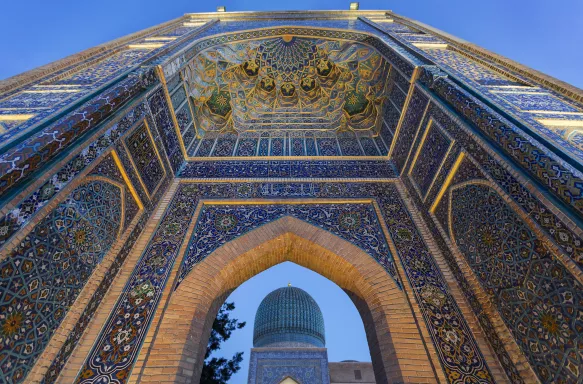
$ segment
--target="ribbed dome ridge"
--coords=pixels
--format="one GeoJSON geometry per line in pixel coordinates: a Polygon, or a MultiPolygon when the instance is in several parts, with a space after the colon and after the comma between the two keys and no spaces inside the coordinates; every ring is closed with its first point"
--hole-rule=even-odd
{"type": "Polygon", "coordinates": [[[302,289],[294,287],[284,287],[269,293],[260,304],[256,314],[254,328],[254,347],[279,346],[305,346],[324,347],[325,343],[324,321],[320,308],[314,299],[302,289]]]}

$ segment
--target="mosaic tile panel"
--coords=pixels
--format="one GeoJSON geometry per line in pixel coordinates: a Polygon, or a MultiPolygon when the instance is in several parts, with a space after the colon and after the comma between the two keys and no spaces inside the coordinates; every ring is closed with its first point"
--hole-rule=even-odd
{"type": "MultiPolygon", "coordinates": [[[[114,377],[122,383],[126,381],[165,285],[195,208],[198,196],[227,199],[232,198],[325,198],[370,197],[378,202],[408,279],[413,288],[431,337],[439,348],[439,357],[449,381],[453,383],[493,383],[491,375],[467,325],[453,298],[448,292],[447,285],[401,200],[393,184],[333,183],[275,183],[233,184],[227,183],[181,185],[128,283],[121,298],[105,326],[102,335],[90,354],[76,382],[87,383],[97,377],[114,377]],[[123,333],[123,339],[115,338],[123,333]],[[115,340],[123,340],[120,344],[115,340]]],[[[231,227],[232,220],[224,220],[225,228],[231,227]]]]}
{"type": "Polygon", "coordinates": [[[113,88],[103,93],[85,104],[75,111],[54,123],[39,133],[23,141],[0,155],[0,195],[4,196],[9,190],[22,181],[28,178],[42,166],[69,147],[75,140],[95,127],[104,119],[111,116],[123,105],[139,92],[143,90],[140,78],[136,76],[120,82],[113,88]]]}
{"type": "Polygon", "coordinates": [[[205,205],[197,219],[196,230],[191,239],[180,269],[175,289],[186,277],[193,267],[222,245],[261,226],[286,216],[291,216],[321,228],[359,247],[372,257],[384,267],[399,287],[400,285],[394,264],[394,261],[372,205],[368,204],[300,204],[296,205],[249,205],[241,206],[233,205],[219,206],[205,205]]]}
{"type": "Polygon", "coordinates": [[[258,142],[258,139],[250,138],[246,138],[248,139],[241,139],[239,140],[236,152],[236,156],[247,157],[256,155],[257,146],[258,142]]]}
{"type": "Polygon", "coordinates": [[[182,178],[242,178],[246,177],[255,178],[374,178],[393,178],[397,176],[393,163],[386,160],[332,160],[328,161],[322,160],[256,160],[252,161],[236,160],[230,161],[204,161],[188,162],[181,170],[178,176],[182,178]]]}
{"type": "MultiPolygon", "coordinates": [[[[515,384],[520,384],[524,383],[520,373],[512,361],[503,341],[499,336],[489,317],[485,313],[480,301],[473,291],[473,288],[466,279],[465,275],[460,268],[449,247],[445,242],[434,222],[425,209],[420,208],[418,212],[422,215],[427,225],[443,255],[447,264],[455,277],[460,287],[463,294],[477,318],[487,340],[510,381],[515,384]]],[[[412,192],[410,195],[417,207],[424,207],[423,203],[417,194],[413,191],[414,187],[408,178],[402,178],[404,185],[412,192]]],[[[449,202],[446,198],[438,205],[449,207],[449,202]]]]}
{"type": "Polygon", "coordinates": [[[547,247],[512,210],[493,189],[483,185],[469,185],[452,191],[451,214],[451,226],[456,243],[491,299],[496,305],[504,321],[541,381],[545,383],[574,383],[580,379],[583,366],[583,321],[580,316],[583,311],[583,287],[552,254],[547,247]]]}
{"type": "Polygon", "coordinates": [[[493,141],[504,153],[517,162],[520,167],[540,182],[560,200],[574,208],[575,212],[579,215],[583,213],[583,181],[578,172],[574,171],[572,167],[560,160],[533,140],[526,137],[523,133],[492,110],[481,103],[459,87],[451,82],[443,78],[439,78],[432,85],[432,89],[450,105],[459,114],[474,124],[477,129],[493,141]]]}
{"type": "Polygon", "coordinates": [[[163,166],[156,153],[155,145],[150,136],[146,124],[142,124],[131,133],[125,140],[126,145],[129,153],[144,185],[149,195],[153,194],[165,175],[163,166]]]}
{"type": "Polygon", "coordinates": [[[7,381],[13,383],[22,383],[30,370],[89,278],[95,266],[99,264],[116,239],[121,224],[121,190],[117,187],[104,181],[90,181],[74,190],[70,195],[43,219],[35,227],[0,264],[0,293],[0,349],[5,352],[0,355],[0,370],[7,381]]]}
{"type": "MultiPolygon", "coordinates": [[[[80,340],[85,330],[87,325],[99,307],[100,303],[105,297],[115,278],[123,265],[132,248],[139,237],[142,233],[153,208],[161,196],[168,186],[169,180],[165,179],[158,193],[154,198],[152,206],[148,206],[146,201],[146,207],[143,213],[110,267],[106,272],[102,280],[80,316],[72,331],[69,334],[64,344],[53,360],[52,364],[48,369],[41,383],[44,384],[51,384],[55,382],[64,366],[80,340]]],[[[124,162],[121,153],[119,151],[120,159],[124,162]]],[[[138,180],[133,180],[136,186],[138,180]]],[[[130,172],[130,178],[133,178],[130,172]]]]}
{"type": "MultiPolygon", "coordinates": [[[[383,142],[390,146],[393,140],[394,136],[394,135],[390,130],[387,125],[388,124],[383,123],[380,130],[379,134],[382,139],[383,142]]],[[[388,153],[384,153],[385,156],[388,153]]]]}
{"type": "Polygon", "coordinates": [[[231,156],[234,151],[237,140],[237,135],[226,135],[217,139],[214,149],[211,156],[216,157],[222,157],[231,156]]]}
{"type": "Polygon", "coordinates": [[[573,106],[572,106],[547,93],[538,93],[496,92],[497,96],[502,98],[523,111],[545,111],[568,112],[582,112],[573,106]]]}
{"type": "MultiPolygon", "coordinates": [[[[176,116],[177,120],[180,130],[180,132],[184,135],[192,120],[190,110],[186,104],[185,106],[178,111],[176,112],[176,116]]],[[[187,142],[186,138],[184,141],[187,142]]]]}
{"type": "MultiPolygon", "coordinates": [[[[441,127],[445,128],[448,134],[453,137],[456,141],[475,161],[487,176],[503,190],[535,221],[551,240],[561,248],[563,252],[575,262],[579,268],[583,268],[583,239],[576,234],[559,216],[546,206],[517,179],[498,159],[494,157],[477,143],[477,139],[457,122],[444,110],[432,102],[428,109],[426,119],[432,118],[439,122],[441,127]]],[[[445,171],[440,174],[436,180],[437,185],[441,185],[446,176],[445,171]]],[[[427,201],[432,201],[433,193],[438,193],[430,191],[427,201]]],[[[449,170],[449,167],[444,167],[444,170],[449,170]]]]}
{"type": "Polygon", "coordinates": [[[318,153],[322,156],[339,156],[339,150],[338,143],[336,138],[316,138],[318,149],[318,153]]]}
{"type": "Polygon", "coordinates": [[[330,382],[328,367],[327,353],[325,350],[295,349],[289,349],[285,351],[280,350],[272,351],[266,351],[252,350],[249,365],[249,384],[278,384],[287,377],[293,378],[296,382],[304,384],[324,384],[330,382]]]}
{"type": "Polygon", "coordinates": [[[285,140],[282,138],[272,138],[270,144],[270,155],[273,156],[285,156],[286,152],[285,151],[285,140]]]}
{"type": "MultiPolygon", "coordinates": [[[[190,157],[243,157],[256,156],[254,147],[259,145],[257,156],[302,156],[379,156],[378,148],[374,147],[371,151],[370,142],[375,139],[367,133],[359,133],[358,137],[354,132],[331,133],[319,132],[315,134],[307,131],[286,132],[282,130],[272,135],[267,136],[260,139],[257,132],[241,134],[206,132],[203,137],[204,144],[198,146],[192,146],[187,150],[190,157]],[[322,141],[322,149],[318,152],[315,141],[322,141]],[[369,145],[367,153],[363,152],[361,146],[369,145]]],[[[393,135],[387,125],[382,123],[380,133],[384,141],[390,145],[393,135]]],[[[396,126],[399,116],[394,107],[390,106],[396,113],[396,121],[392,121],[396,126]]],[[[190,124],[188,132],[194,133],[190,124]]],[[[182,137],[187,141],[186,134],[182,137]]],[[[385,151],[382,155],[387,155],[385,151]]]]}
{"type": "MultiPolygon", "coordinates": [[[[451,186],[471,180],[486,180],[482,172],[466,157],[462,161],[450,184],[450,188],[445,192],[443,197],[438,204],[434,213],[438,221],[444,230],[448,233],[449,201],[448,196],[451,186]]],[[[449,171],[450,167],[443,166],[443,170],[447,169],[449,171]]],[[[457,158],[457,156],[452,156],[452,158],[457,158]]]]}
{"type": "Polygon", "coordinates": [[[402,172],[410,149],[422,119],[425,107],[430,99],[417,89],[415,89],[404,117],[400,131],[397,134],[395,146],[393,153],[391,157],[399,171],[402,172]]]}
{"type": "Polygon", "coordinates": [[[305,152],[304,147],[305,143],[303,138],[291,138],[290,141],[291,141],[290,146],[290,155],[295,156],[305,156],[305,152]]]}
{"type": "MultiPolygon", "coordinates": [[[[306,136],[305,141],[306,151],[306,155],[309,156],[317,156],[318,154],[315,139],[311,136],[306,136]]],[[[583,135],[579,135],[582,137],[579,141],[583,142],[583,135]]],[[[582,148],[583,146],[583,144],[582,143],[582,148]]]]}
{"type": "Polygon", "coordinates": [[[387,107],[385,108],[383,117],[384,125],[390,132],[392,136],[396,130],[401,114],[391,103],[387,103],[387,107]]]}
{"type": "Polygon", "coordinates": [[[522,85],[504,76],[453,50],[447,49],[426,49],[422,49],[440,64],[444,65],[460,73],[468,79],[484,85],[522,85]]]}
{"type": "Polygon", "coordinates": [[[434,179],[447,154],[451,144],[451,141],[436,123],[431,123],[426,134],[425,139],[420,148],[415,161],[410,172],[410,176],[417,186],[421,196],[425,197],[428,193],[434,179]]]}
{"type": "Polygon", "coordinates": [[[151,95],[148,99],[149,106],[158,130],[162,139],[163,146],[171,165],[173,171],[176,173],[182,164],[184,159],[175,129],[169,108],[165,98],[163,89],[160,88],[151,95]]]}
{"type": "Polygon", "coordinates": [[[258,156],[268,156],[269,152],[269,148],[270,140],[267,138],[262,138],[259,143],[258,156]]]}
{"type": "Polygon", "coordinates": [[[118,122],[113,125],[99,137],[91,143],[77,155],[72,158],[64,167],[59,170],[47,181],[40,187],[30,195],[25,198],[4,216],[0,218],[0,247],[4,244],[21,228],[30,221],[33,215],[43,207],[89,165],[104,152],[136,122],[143,118],[146,113],[146,108],[144,104],[139,104],[118,122]]]}
{"type": "Polygon", "coordinates": [[[29,113],[25,110],[32,110],[35,116],[30,119],[24,120],[12,125],[10,131],[0,133],[0,142],[12,139],[20,135],[33,126],[71,104],[77,102],[98,87],[136,65],[148,51],[142,50],[127,50],[108,56],[106,55],[86,68],[75,71],[70,75],[63,77],[63,75],[55,76],[39,85],[28,86],[22,92],[10,95],[0,102],[0,110],[5,109],[18,113],[29,113]]]}
{"type": "Polygon", "coordinates": [[[115,162],[113,157],[110,153],[98,163],[91,171],[90,175],[96,175],[108,178],[125,186],[124,191],[124,217],[123,230],[125,230],[135,217],[139,210],[138,204],[131,192],[129,187],[125,181],[119,168],[115,162]]]}
{"type": "Polygon", "coordinates": [[[366,137],[362,137],[364,138],[360,138],[360,142],[364,151],[365,156],[377,156],[386,155],[386,153],[380,154],[379,150],[375,144],[374,139],[366,137]]]}
{"type": "Polygon", "coordinates": [[[358,141],[355,137],[338,137],[338,144],[339,144],[342,156],[362,156],[363,154],[358,141]]]}
{"type": "Polygon", "coordinates": [[[397,86],[394,86],[390,91],[389,95],[389,99],[390,101],[396,109],[400,112],[402,111],[406,98],[407,94],[403,91],[397,86]]]}

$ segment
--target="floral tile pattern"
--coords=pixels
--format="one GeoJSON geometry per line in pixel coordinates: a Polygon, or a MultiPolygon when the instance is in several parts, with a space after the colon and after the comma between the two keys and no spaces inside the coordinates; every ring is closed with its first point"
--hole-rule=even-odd
{"type": "MultiPolygon", "coordinates": [[[[490,372],[467,324],[454,299],[449,292],[445,281],[408,213],[394,185],[387,183],[376,184],[356,183],[197,183],[199,184],[181,184],[129,281],[77,379],[76,383],[88,383],[98,377],[114,377],[121,382],[125,382],[136,359],[163,290],[169,279],[169,273],[178,256],[178,252],[200,198],[230,199],[235,198],[342,198],[367,197],[375,200],[380,207],[392,241],[395,245],[409,281],[413,288],[431,337],[438,347],[439,359],[451,383],[463,383],[471,380],[477,383],[493,383],[490,372]]],[[[209,225],[215,225],[216,231],[230,231],[236,228],[250,228],[246,225],[240,225],[235,216],[217,216],[207,216],[209,225]]],[[[207,250],[213,248],[212,243],[226,238],[209,236],[201,241],[207,250]]],[[[355,220],[356,216],[345,216],[344,225],[362,225],[367,222],[355,220]]],[[[318,223],[319,213],[311,218],[318,223]]],[[[312,215],[309,210],[301,215],[312,215]]],[[[247,224],[253,226],[253,220],[249,220],[247,224]]],[[[195,252],[191,260],[197,260],[195,252]]]]}
{"type": "Polygon", "coordinates": [[[104,181],[89,181],[76,189],[32,230],[24,239],[0,264],[0,351],[0,370],[4,378],[13,383],[21,383],[61,322],[95,268],[115,241],[122,223],[122,201],[120,188],[104,181]]]}

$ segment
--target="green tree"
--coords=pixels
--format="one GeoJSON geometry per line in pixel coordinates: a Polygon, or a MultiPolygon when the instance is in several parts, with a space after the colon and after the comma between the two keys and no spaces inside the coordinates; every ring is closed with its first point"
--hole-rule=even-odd
{"type": "Polygon", "coordinates": [[[223,357],[211,357],[211,354],[221,348],[221,343],[229,339],[234,330],[243,328],[247,322],[238,322],[238,319],[231,319],[228,313],[235,309],[235,305],[231,302],[222,305],[214,322],[208,344],[203,368],[200,381],[201,384],[226,384],[232,375],[240,370],[240,364],[243,359],[243,352],[236,352],[230,360],[223,357]]]}

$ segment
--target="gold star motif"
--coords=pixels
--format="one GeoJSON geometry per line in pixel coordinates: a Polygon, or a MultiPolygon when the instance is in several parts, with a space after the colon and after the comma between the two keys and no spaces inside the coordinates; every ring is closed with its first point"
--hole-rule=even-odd
{"type": "Polygon", "coordinates": [[[302,85],[308,87],[310,87],[312,85],[313,79],[309,78],[306,78],[302,79],[302,85]]]}
{"type": "Polygon", "coordinates": [[[320,71],[324,71],[328,69],[328,60],[322,59],[317,66],[320,71]]]}
{"type": "Polygon", "coordinates": [[[287,92],[289,92],[294,89],[294,86],[290,83],[286,83],[282,85],[282,88],[287,92]]]}
{"type": "Polygon", "coordinates": [[[264,85],[266,87],[274,86],[273,85],[273,79],[270,77],[268,77],[263,79],[264,85]]]}
{"type": "Polygon", "coordinates": [[[251,70],[251,71],[255,71],[259,67],[256,62],[255,60],[251,60],[247,62],[247,68],[251,70]]]}

